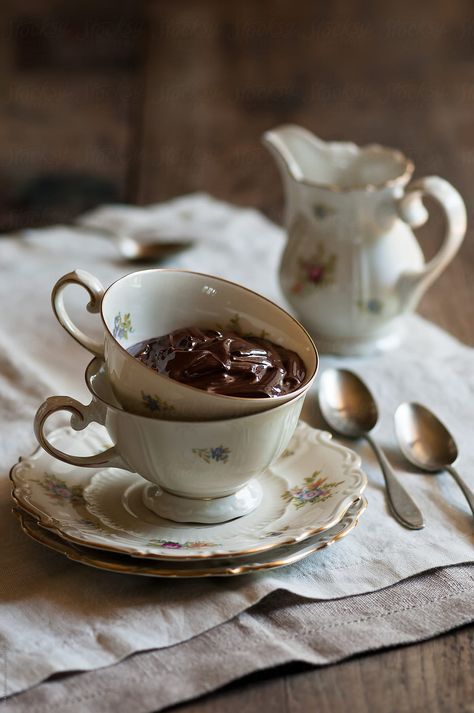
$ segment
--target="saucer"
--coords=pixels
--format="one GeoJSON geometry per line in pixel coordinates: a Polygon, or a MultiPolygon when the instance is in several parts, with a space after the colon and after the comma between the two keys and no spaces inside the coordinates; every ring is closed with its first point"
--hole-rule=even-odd
{"type": "MultiPolygon", "coordinates": [[[[13,485],[12,494],[16,503],[38,520],[39,524],[62,538],[82,546],[128,555],[165,560],[200,560],[204,558],[227,558],[274,550],[283,546],[301,542],[333,527],[340,521],[353,502],[359,499],[366,485],[366,477],[360,468],[360,457],[349,449],[334,442],[329,434],[300,423],[289,446],[276,463],[257,478],[264,496],[260,505],[251,513],[236,520],[216,525],[184,525],[160,518],[145,507],[142,492],[149,484],[139,476],[117,469],[98,470],[75,467],[56,460],[40,449],[14,466],[10,475],[13,485]]],[[[86,431],[76,432],[69,427],[57,429],[49,439],[64,451],[72,448],[72,443],[85,454],[111,444],[108,440],[104,444],[103,429],[92,424],[86,431]]]]}
{"type": "Polygon", "coordinates": [[[19,519],[23,531],[30,537],[46,547],[63,555],[69,559],[97,569],[131,575],[173,578],[189,578],[235,576],[253,572],[268,570],[290,565],[333,544],[351,532],[357,524],[367,505],[366,499],[362,497],[350,506],[339,522],[332,528],[311,538],[307,541],[285,546],[267,553],[256,554],[231,560],[210,559],[206,561],[196,561],[142,560],[113,553],[101,552],[76,545],[59,537],[52,532],[41,527],[32,516],[20,509],[13,510],[19,519]]]}

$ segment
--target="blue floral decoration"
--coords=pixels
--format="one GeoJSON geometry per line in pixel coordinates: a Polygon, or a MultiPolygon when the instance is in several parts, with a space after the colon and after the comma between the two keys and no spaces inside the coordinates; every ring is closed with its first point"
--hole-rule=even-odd
{"type": "Polygon", "coordinates": [[[196,448],[192,449],[193,453],[194,453],[203,460],[208,463],[210,463],[213,461],[219,463],[227,463],[232,449],[220,445],[220,446],[208,448],[196,448]]]}

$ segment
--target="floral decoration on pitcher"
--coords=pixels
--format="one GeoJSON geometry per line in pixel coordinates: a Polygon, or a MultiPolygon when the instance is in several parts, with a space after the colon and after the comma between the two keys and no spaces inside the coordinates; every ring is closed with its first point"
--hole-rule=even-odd
{"type": "Polygon", "coordinates": [[[151,539],[148,544],[157,546],[168,549],[195,549],[219,546],[219,544],[210,542],[202,541],[188,541],[181,543],[176,541],[161,539],[151,539]]]}
{"type": "Polygon", "coordinates": [[[371,298],[367,300],[358,300],[357,305],[361,311],[368,312],[372,314],[379,314],[384,310],[384,305],[382,301],[376,298],[371,298]]]}
{"type": "Polygon", "coordinates": [[[155,395],[146,394],[141,390],[142,399],[145,406],[150,413],[157,416],[163,417],[167,417],[173,415],[175,411],[175,407],[159,397],[155,393],[155,395]]]}
{"type": "Polygon", "coordinates": [[[304,484],[293,488],[284,492],[281,496],[286,502],[291,503],[298,509],[304,506],[308,503],[324,502],[330,498],[335,494],[335,488],[345,481],[333,482],[328,483],[326,478],[320,476],[322,471],[315,471],[311,476],[304,479],[304,484]]]}
{"type": "Polygon", "coordinates": [[[131,323],[131,318],[130,313],[126,313],[122,316],[120,311],[114,318],[113,336],[117,339],[123,339],[127,340],[129,336],[134,330],[131,323]]]}
{"type": "Polygon", "coordinates": [[[320,243],[310,259],[298,259],[297,275],[291,289],[293,293],[298,294],[312,289],[330,284],[334,281],[334,276],[337,260],[336,254],[327,254],[324,245],[320,243]]]}
{"type": "Polygon", "coordinates": [[[57,502],[64,500],[77,505],[84,504],[83,491],[82,485],[72,485],[52,474],[45,473],[43,480],[38,480],[32,481],[38,483],[51,499],[57,502]]]}
{"type": "Polygon", "coordinates": [[[192,452],[207,463],[211,463],[213,461],[219,463],[227,463],[231,452],[230,448],[221,445],[217,447],[205,448],[193,448],[192,452]]]}
{"type": "Polygon", "coordinates": [[[320,219],[324,219],[332,215],[336,212],[332,206],[322,203],[313,205],[313,212],[316,218],[320,219]]]}

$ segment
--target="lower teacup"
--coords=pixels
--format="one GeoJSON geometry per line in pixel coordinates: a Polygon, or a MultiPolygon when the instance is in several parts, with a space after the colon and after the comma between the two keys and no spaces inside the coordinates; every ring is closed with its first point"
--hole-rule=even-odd
{"type": "Polygon", "coordinates": [[[226,420],[197,422],[160,420],[127,412],[119,405],[110,386],[102,360],[95,358],[86,369],[86,383],[93,399],[87,406],[68,396],[49,397],[39,408],[35,418],[35,434],[41,446],[51,455],[67,463],[80,467],[103,468],[116,467],[137,473],[150,482],[144,493],[145,505],[162,517],[181,522],[213,523],[226,521],[249,513],[261,502],[262,492],[256,476],[272,464],[285,449],[295,430],[303,404],[306,392],[268,411],[226,420]],[[56,448],[45,434],[44,427],[49,416],[58,411],[71,412],[71,427],[78,432],[94,421],[104,426],[115,445],[95,455],[79,456],[65,453],[56,448]]]}

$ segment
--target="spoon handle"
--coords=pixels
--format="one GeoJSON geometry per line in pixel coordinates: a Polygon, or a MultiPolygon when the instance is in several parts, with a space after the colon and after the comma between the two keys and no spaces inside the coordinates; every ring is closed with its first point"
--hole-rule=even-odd
{"type": "Polygon", "coordinates": [[[474,493],[465,482],[454,467],[448,465],[445,469],[451,474],[459,486],[466,498],[471,509],[474,515],[474,493]]]}
{"type": "Polygon", "coordinates": [[[385,480],[388,500],[393,514],[400,524],[410,529],[420,529],[424,527],[424,521],[422,513],[412,498],[398,480],[392,467],[381,448],[376,444],[370,436],[366,435],[365,438],[371,446],[379,462],[385,480]]]}

